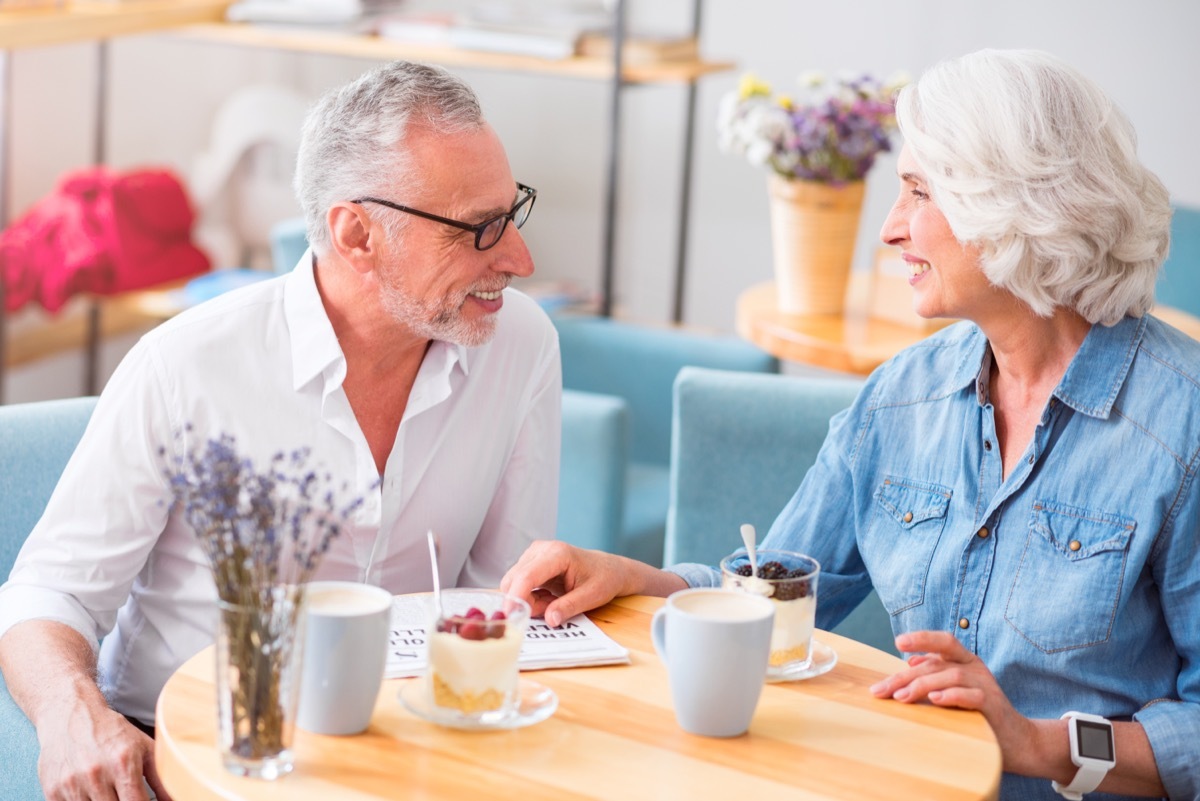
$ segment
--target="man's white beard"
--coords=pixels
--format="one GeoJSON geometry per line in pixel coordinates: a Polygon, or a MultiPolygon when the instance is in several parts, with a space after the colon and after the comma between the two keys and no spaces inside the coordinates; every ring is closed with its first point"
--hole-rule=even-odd
{"type": "Polygon", "coordinates": [[[462,307],[466,300],[465,295],[456,305],[452,300],[444,298],[440,303],[423,303],[390,283],[381,282],[381,302],[385,310],[399,323],[419,337],[445,341],[469,347],[475,347],[487,343],[494,335],[496,327],[496,314],[489,314],[474,321],[467,320],[463,314],[462,307]]]}

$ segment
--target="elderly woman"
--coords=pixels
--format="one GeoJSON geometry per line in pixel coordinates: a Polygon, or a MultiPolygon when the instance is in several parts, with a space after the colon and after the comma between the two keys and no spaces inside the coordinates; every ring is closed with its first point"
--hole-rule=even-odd
{"type": "MultiPolygon", "coordinates": [[[[874,586],[888,610],[908,667],[872,688],[879,697],[980,710],[1002,746],[1007,798],[1078,798],[1083,793],[1199,798],[1200,667],[1200,344],[1147,314],[1168,243],[1169,207],[1165,187],[1136,159],[1134,133],[1127,119],[1091,81],[1042,52],[984,51],[937,65],[898,96],[898,119],[906,144],[899,158],[900,194],[882,229],[882,240],[901,249],[910,267],[914,307],[923,316],[963,319],[876,369],[851,408],[836,417],[816,463],[762,545],[808,552],[824,565],[818,624],[827,629],[842,620],[874,586]]],[[[680,564],[667,571],[555,543],[537,543],[505,577],[505,588],[534,599],[552,624],[619,594],[668,592],[719,581],[712,567],[680,564]]]]}

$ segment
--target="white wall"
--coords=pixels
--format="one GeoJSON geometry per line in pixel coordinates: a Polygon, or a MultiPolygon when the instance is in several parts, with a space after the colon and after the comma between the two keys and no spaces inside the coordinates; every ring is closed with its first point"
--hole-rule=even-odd
{"type": "MultiPolygon", "coordinates": [[[[1195,101],[1200,55],[1194,39],[1200,28],[1200,4],[1184,0],[1015,0],[989,4],[959,0],[862,0],[840,3],[780,0],[705,0],[702,49],[709,58],[735,60],[740,69],[704,79],[700,89],[685,322],[732,332],[735,297],[748,286],[771,277],[764,172],[716,150],[713,120],[718,100],[747,69],[784,88],[801,70],[867,70],[883,76],[900,68],[915,75],[941,58],[985,47],[1035,47],[1052,51],[1097,80],[1131,116],[1139,132],[1142,157],[1160,175],[1177,201],[1200,205],[1200,160],[1194,150],[1199,119],[1195,101]]],[[[608,88],[602,83],[552,77],[460,71],[480,93],[490,118],[506,142],[516,177],[540,189],[537,211],[525,230],[542,278],[571,280],[595,289],[599,285],[608,88]]],[[[118,167],[163,163],[188,174],[196,154],[206,148],[213,114],[233,90],[251,83],[278,83],[310,97],[354,77],[373,61],[256,51],[156,35],[118,40],[111,45],[108,162],[118,167]]],[[[616,302],[623,316],[660,323],[670,316],[684,103],[683,89],[666,85],[633,88],[625,94],[616,302]]],[[[13,118],[11,207],[16,213],[51,189],[58,174],[91,161],[94,47],[80,45],[15,52],[12,67],[13,118]]],[[[856,264],[864,269],[895,189],[893,158],[880,162],[870,177],[856,264]]],[[[682,28],[691,9],[687,0],[629,0],[634,25],[682,28]]],[[[60,391],[16,371],[8,399],[28,399],[60,391]]]]}

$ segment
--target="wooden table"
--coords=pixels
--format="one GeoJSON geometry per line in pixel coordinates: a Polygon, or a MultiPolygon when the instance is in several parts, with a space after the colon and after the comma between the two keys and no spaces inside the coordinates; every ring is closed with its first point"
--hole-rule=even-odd
{"type": "Polygon", "coordinates": [[[275,783],[239,778],[224,771],[215,746],[216,722],[211,648],[191,659],[167,682],[157,706],[156,762],[167,789],[179,801],[287,799],[291,801],[398,799],[507,799],[561,801],[576,799],[784,799],[996,799],[1001,769],[1000,752],[990,728],[978,713],[874,699],[866,687],[902,666],[901,660],[851,640],[821,631],[817,637],[836,651],[840,660],[830,673],[807,681],[766,686],[748,734],[728,740],[692,736],[679,729],[671,709],[666,674],[651,646],[648,621],[662,599],[632,596],[590,613],[601,628],[631,651],[632,665],[545,671],[527,675],[556,691],[561,704],[549,720],[514,731],[475,733],[439,728],[408,713],[396,696],[405,679],[384,682],[368,732],[349,738],[295,732],[296,771],[275,783]]]}
{"type": "MultiPolygon", "coordinates": [[[[736,309],[736,327],[739,335],[781,359],[817,367],[862,375],[866,375],[901,350],[929,336],[932,332],[870,317],[863,297],[852,285],[845,312],[840,315],[791,315],[778,310],[775,283],[767,282],[750,287],[739,296],[736,309]]],[[[1200,319],[1181,310],[1157,305],[1151,313],[1200,341],[1200,319]]]]}
{"type": "Polygon", "coordinates": [[[866,375],[901,350],[928,336],[932,332],[870,317],[867,312],[862,279],[855,276],[852,280],[846,311],[842,314],[796,315],[781,312],[778,308],[775,282],[753,285],[739,296],[736,309],[736,329],[741,336],[781,359],[837,371],[866,375]]]}

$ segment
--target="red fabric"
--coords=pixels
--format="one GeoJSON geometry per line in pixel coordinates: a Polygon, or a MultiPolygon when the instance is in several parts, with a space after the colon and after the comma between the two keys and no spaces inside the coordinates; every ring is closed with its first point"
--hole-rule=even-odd
{"type": "Polygon", "coordinates": [[[11,312],[34,300],[52,312],[58,311],[72,295],[83,292],[105,295],[141,288],[191,276],[209,270],[209,258],[189,241],[194,215],[183,185],[170,170],[147,169],[121,173],[104,168],[91,168],[66,175],[51,194],[41,200],[0,235],[0,280],[4,280],[6,307],[11,312]]]}

